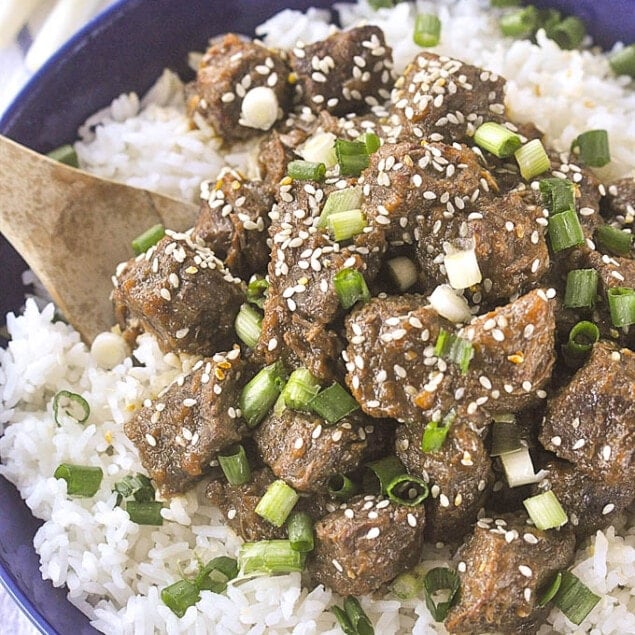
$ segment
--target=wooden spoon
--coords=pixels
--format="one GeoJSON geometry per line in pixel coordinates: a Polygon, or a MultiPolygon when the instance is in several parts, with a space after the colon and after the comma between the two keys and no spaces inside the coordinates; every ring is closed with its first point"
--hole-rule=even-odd
{"type": "Polygon", "coordinates": [[[161,222],[166,228],[182,231],[192,226],[196,220],[197,208],[194,204],[93,176],[60,163],[0,136],[0,230],[37,275],[65,317],[89,344],[97,334],[112,327],[114,316],[111,300],[112,278],[117,264],[133,256],[131,241],[151,226],[161,222]]]}

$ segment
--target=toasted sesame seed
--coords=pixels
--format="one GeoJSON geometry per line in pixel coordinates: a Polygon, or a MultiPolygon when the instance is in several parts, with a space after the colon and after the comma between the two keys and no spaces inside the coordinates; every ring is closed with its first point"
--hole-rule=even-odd
{"type": "Polygon", "coordinates": [[[533,576],[533,572],[531,568],[529,566],[525,565],[519,565],[518,569],[521,574],[525,577],[529,578],[533,576]]]}

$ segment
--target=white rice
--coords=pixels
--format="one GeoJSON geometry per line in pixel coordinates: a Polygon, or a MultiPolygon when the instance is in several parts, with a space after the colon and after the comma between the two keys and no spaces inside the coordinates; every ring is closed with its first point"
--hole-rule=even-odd
{"type": "MultiPolygon", "coordinates": [[[[42,562],[42,575],[56,586],[67,585],[69,600],[87,614],[95,628],[111,634],[192,633],[258,633],[303,635],[340,632],[328,607],[338,600],[329,590],[302,588],[300,575],[259,578],[231,585],[224,596],[203,591],[200,602],[180,620],[158,599],[161,588],[196,570],[197,563],[222,554],[235,556],[241,540],[223,525],[220,512],[207,504],[201,487],[170,501],[161,529],[132,524],[123,510],[113,507],[112,484],[123,476],[141,469],[135,450],[122,431],[123,424],[146,398],[151,398],[194,362],[188,356],[162,355],[150,335],[140,337],[134,355],[143,365],[133,365],[129,357],[109,372],[101,368],[73,329],[53,319],[52,304],[41,310],[30,300],[22,316],[9,316],[10,346],[0,352],[0,472],[16,485],[34,515],[44,521],[33,542],[42,562]],[[62,461],[101,466],[106,476],[98,494],[91,500],[67,499],[65,482],[50,476],[62,461]],[[62,388],[79,393],[92,405],[87,424],[56,427],[51,414],[51,398],[62,388]]],[[[508,79],[507,105],[512,119],[538,122],[551,145],[565,150],[577,133],[599,126],[609,131],[613,162],[599,174],[607,179],[633,173],[635,162],[635,94],[624,79],[612,78],[605,55],[589,51],[563,52],[541,35],[536,43],[502,40],[487,0],[417,1],[417,9],[437,12],[443,23],[442,41],[437,50],[498,72],[508,79]]],[[[249,151],[243,148],[224,158],[209,131],[189,130],[178,78],[166,71],[148,96],[123,95],[83,125],[77,149],[83,166],[99,174],[195,201],[200,181],[214,176],[227,161],[248,171],[249,151]]],[[[612,528],[599,532],[579,553],[574,572],[603,599],[578,629],[555,609],[540,633],[635,634],[635,529],[619,537],[612,528]]],[[[344,27],[368,20],[384,28],[399,70],[418,52],[410,37],[414,7],[405,3],[373,13],[364,0],[356,4],[339,6],[344,27]]],[[[401,602],[390,597],[361,600],[378,633],[446,633],[442,625],[435,624],[422,601],[401,602]]],[[[310,42],[329,33],[327,12],[313,10],[304,15],[288,9],[258,29],[269,44],[290,47],[299,37],[310,42]]],[[[431,548],[425,559],[432,566],[441,563],[448,553],[431,548]]]]}

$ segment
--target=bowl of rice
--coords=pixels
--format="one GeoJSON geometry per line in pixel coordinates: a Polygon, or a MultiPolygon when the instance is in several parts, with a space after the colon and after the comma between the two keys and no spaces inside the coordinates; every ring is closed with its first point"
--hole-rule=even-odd
{"type": "MultiPolygon", "coordinates": [[[[578,48],[564,50],[540,31],[531,39],[503,36],[499,22],[509,7],[491,7],[488,0],[338,3],[314,0],[189,0],[121,0],[85,28],[38,72],[0,121],[0,133],[42,153],[73,142],[82,168],[98,175],[196,202],[201,182],[216,175],[224,165],[247,166],[248,152],[221,149],[209,131],[189,125],[183,89],[211,37],[230,32],[259,37],[272,47],[291,49],[298,41],[311,42],[327,37],[334,23],[345,29],[363,23],[379,25],[392,49],[395,68],[399,73],[421,49],[411,37],[417,12],[436,13],[441,23],[440,41],[429,50],[490,70],[508,79],[505,105],[513,122],[535,122],[555,150],[566,151],[579,134],[594,127],[607,130],[611,145],[611,163],[597,170],[597,177],[608,182],[635,174],[635,91],[631,78],[614,74],[609,59],[635,40],[635,1],[606,2],[535,2],[579,15],[588,30],[578,48]]],[[[124,472],[142,471],[137,454],[122,430],[132,407],[160,391],[184,369],[177,356],[162,354],[151,337],[139,339],[134,359],[122,358],[111,370],[102,367],[77,333],[57,316],[24,262],[0,235],[2,342],[0,369],[0,578],[25,612],[43,633],[340,633],[331,607],[340,600],[326,587],[303,588],[299,573],[255,579],[229,586],[226,594],[203,593],[195,608],[180,618],[161,602],[160,593],[196,553],[235,554],[241,543],[199,488],[166,501],[161,528],[136,526],[106,493],[88,503],[70,498],[52,474],[62,458],[92,464],[98,456],[109,484],[124,472]],[[92,407],[88,426],[56,427],[51,416],[51,397],[65,388],[82,394],[92,407]]],[[[576,555],[575,573],[602,598],[580,628],[576,627],[555,608],[539,633],[635,633],[635,526],[599,530],[576,555]]],[[[377,633],[447,633],[442,623],[434,621],[422,600],[402,601],[390,595],[362,598],[362,604],[377,633]]],[[[443,563],[449,554],[433,547],[425,557],[431,562],[443,563]]]]}

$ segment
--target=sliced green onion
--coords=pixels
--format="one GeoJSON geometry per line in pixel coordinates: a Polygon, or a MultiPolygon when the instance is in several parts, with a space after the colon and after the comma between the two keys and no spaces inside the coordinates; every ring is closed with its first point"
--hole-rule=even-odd
{"type": "Polygon", "coordinates": [[[335,146],[337,160],[340,167],[340,174],[343,176],[360,176],[361,172],[369,165],[369,156],[365,142],[360,141],[353,141],[342,139],[336,139],[335,146]]]}
{"type": "Polygon", "coordinates": [[[375,11],[381,8],[392,8],[394,5],[394,0],[368,0],[369,6],[375,11]]]}
{"type": "Polygon", "coordinates": [[[288,485],[283,480],[279,479],[270,484],[254,510],[257,514],[275,526],[280,527],[284,524],[291,511],[299,499],[299,495],[288,485]]]}
{"type": "Polygon", "coordinates": [[[629,232],[621,230],[609,225],[602,225],[597,229],[596,236],[598,243],[606,250],[616,255],[623,256],[629,254],[631,250],[633,241],[633,234],[629,232]]]}
{"type": "Polygon", "coordinates": [[[404,473],[393,478],[389,483],[386,489],[387,496],[392,501],[398,504],[408,506],[415,506],[420,504],[429,496],[429,490],[428,486],[424,480],[415,476],[404,473]]]}
{"type": "Polygon", "coordinates": [[[135,475],[129,475],[114,484],[113,491],[118,494],[118,505],[125,499],[133,497],[135,501],[142,502],[150,502],[155,500],[155,489],[150,479],[144,474],[138,473],[135,475]]]}
{"type": "Polygon", "coordinates": [[[490,6],[494,8],[498,8],[515,7],[519,6],[521,0],[490,0],[490,6]]]}
{"type": "Polygon", "coordinates": [[[339,242],[350,239],[363,231],[367,224],[361,209],[355,209],[342,212],[333,213],[329,215],[327,222],[328,229],[335,241],[339,242]]]}
{"type": "Polygon", "coordinates": [[[564,306],[568,308],[592,308],[595,303],[597,295],[598,275],[596,269],[576,269],[568,272],[567,276],[565,293],[564,298],[564,306]]]}
{"type": "Polygon", "coordinates": [[[262,314],[256,309],[249,304],[245,303],[241,307],[235,319],[234,327],[237,335],[245,345],[252,349],[256,347],[261,334],[262,314]]]}
{"type": "Polygon", "coordinates": [[[500,456],[507,453],[516,451],[522,448],[520,431],[517,423],[501,422],[497,422],[491,426],[492,434],[492,442],[490,454],[491,457],[500,456]]]}
{"type": "Polygon", "coordinates": [[[345,635],[358,635],[356,630],[353,627],[346,613],[343,609],[338,606],[333,605],[330,610],[334,614],[341,629],[345,635]]]}
{"type": "Polygon", "coordinates": [[[426,605],[436,622],[442,622],[446,617],[450,609],[456,600],[460,584],[459,576],[453,569],[442,567],[437,567],[428,571],[424,579],[424,584],[426,605]],[[433,596],[440,591],[446,591],[448,598],[444,601],[435,603],[433,596]]]}
{"type": "Polygon", "coordinates": [[[292,160],[287,166],[287,173],[291,178],[299,180],[306,180],[321,181],[325,178],[326,172],[326,167],[324,163],[320,162],[313,162],[301,160],[292,160]]]}
{"type": "Polygon", "coordinates": [[[265,540],[257,542],[246,542],[240,548],[238,558],[242,575],[257,574],[274,575],[295,572],[300,572],[304,569],[305,559],[305,553],[293,549],[289,540],[265,540]]]}
{"type": "Polygon", "coordinates": [[[156,224],[145,231],[134,239],[131,244],[135,255],[139,255],[145,252],[160,241],[165,236],[165,230],[163,224],[156,224]]]}
{"type": "Polygon", "coordinates": [[[386,265],[387,271],[392,281],[397,287],[400,292],[404,292],[416,283],[418,279],[418,272],[417,267],[411,259],[405,256],[398,256],[387,261],[386,265]]]}
{"type": "Polygon", "coordinates": [[[536,473],[528,447],[521,447],[520,449],[501,454],[500,458],[509,487],[512,488],[539,482],[548,474],[544,469],[536,473]]]}
{"type": "Polygon", "coordinates": [[[589,321],[580,321],[572,327],[569,333],[567,347],[570,351],[576,354],[587,353],[591,350],[594,344],[599,341],[600,335],[600,331],[596,324],[589,321]]]}
{"type": "Polygon", "coordinates": [[[594,594],[579,578],[569,571],[564,571],[562,574],[562,579],[558,590],[554,598],[554,603],[570,621],[579,626],[582,622],[601,599],[598,595],[594,594]]]}
{"type": "Polygon", "coordinates": [[[79,166],[78,156],[73,146],[69,144],[66,144],[58,147],[47,153],[48,157],[54,160],[72,167],[78,168],[79,166]]]}
{"type": "Polygon", "coordinates": [[[424,589],[424,582],[426,570],[425,566],[421,563],[410,570],[406,571],[395,578],[391,584],[390,588],[393,594],[402,600],[410,600],[419,596],[424,589]]]}
{"type": "Polygon", "coordinates": [[[200,599],[199,591],[195,584],[187,580],[179,580],[173,584],[162,589],[161,594],[161,599],[166,606],[172,610],[172,612],[180,618],[185,614],[188,608],[195,605],[200,599]]]}
{"type": "Polygon", "coordinates": [[[453,422],[456,417],[456,413],[453,408],[445,416],[441,422],[431,421],[426,424],[422,437],[421,444],[421,450],[424,452],[433,452],[439,450],[442,446],[453,422]]]}
{"type": "Polygon", "coordinates": [[[390,455],[368,463],[367,466],[375,476],[378,482],[380,493],[385,496],[389,486],[393,479],[405,473],[405,469],[399,458],[393,455],[390,455]]]}
{"type": "Polygon", "coordinates": [[[503,35],[510,37],[524,38],[533,35],[538,25],[538,11],[532,4],[522,9],[517,10],[501,16],[499,23],[500,28],[503,35]]]}
{"type": "Polygon", "coordinates": [[[80,423],[86,422],[90,414],[90,407],[87,401],[81,395],[65,390],[61,390],[54,396],[52,406],[55,423],[60,426],[69,421],[80,423]]]}
{"type": "Polygon", "coordinates": [[[339,383],[335,382],[330,386],[319,392],[316,396],[312,398],[308,405],[310,409],[324,419],[327,423],[332,425],[336,423],[353,412],[359,409],[359,404],[339,383]]]}
{"type": "Polygon", "coordinates": [[[330,477],[327,483],[327,489],[331,497],[337,500],[343,501],[347,500],[357,493],[358,487],[356,483],[347,476],[342,474],[338,474],[330,477]]]}
{"type": "Polygon", "coordinates": [[[126,503],[126,510],[132,522],[141,525],[148,525],[159,526],[163,524],[163,518],[160,512],[163,507],[163,503],[159,501],[143,501],[131,500],[126,503]]]}
{"type": "Polygon", "coordinates": [[[347,310],[360,300],[365,301],[369,300],[371,296],[363,275],[357,270],[350,268],[345,268],[336,273],[333,280],[334,287],[343,309],[347,310]]]}
{"type": "Polygon", "coordinates": [[[372,154],[378,150],[381,145],[381,141],[379,137],[375,132],[367,131],[358,137],[358,141],[363,142],[365,145],[367,154],[372,154]]]}
{"type": "Polygon", "coordinates": [[[550,160],[540,140],[534,139],[525,144],[515,151],[514,155],[519,167],[522,176],[525,180],[529,180],[541,174],[550,168],[550,160]]]}
{"type": "Polygon", "coordinates": [[[348,595],[344,601],[344,609],[349,620],[355,631],[359,635],[374,635],[374,627],[362,608],[358,600],[354,596],[348,595]]]}
{"type": "Polygon", "coordinates": [[[246,297],[247,301],[257,306],[262,309],[266,298],[269,285],[266,279],[255,277],[249,283],[247,288],[246,297]]]}
{"type": "Polygon", "coordinates": [[[570,209],[549,217],[548,226],[548,233],[550,244],[554,252],[559,252],[565,249],[584,243],[584,234],[578,216],[574,210],[570,209]]]}
{"type": "Polygon", "coordinates": [[[228,482],[232,485],[241,485],[247,483],[251,478],[251,471],[248,459],[244,447],[239,444],[226,451],[219,453],[217,457],[222,470],[228,482]]]}
{"type": "Polygon", "coordinates": [[[602,129],[587,131],[581,134],[572,142],[571,149],[572,152],[578,154],[580,158],[586,165],[594,167],[602,167],[610,162],[610,154],[608,136],[607,130],[602,129]]]}
{"type": "Polygon", "coordinates": [[[549,210],[551,215],[560,213],[575,208],[574,186],[572,182],[567,179],[555,178],[546,178],[540,180],[539,185],[542,196],[543,203],[549,210]]]}
{"type": "Polygon", "coordinates": [[[462,374],[466,374],[469,368],[470,362],[474,355],[474,348],[469,340],[448,332],[445,329],[441,328],[435,344],[434,354],[438,357],[448,359],[454,363],[459,367],[462,374]]]}
{"type": "Polygon", "coordinates": [[[275,362],[259,371],[244,387],[241,393],[239,403],[242,415],[248,426],[254,427],[262,421],[277,399],[284,384],[284,368],[280,362],[275,362]]]}
{"type": "Polygon", "coordinates": [[[296,551],[305,552],[313,551],[314,545],[313,520],[307,512],[292,512],[287,521],[287,529],[289,541],[292,549],[296,551]]]}
{"type": "Polygon", "coordinates": [[[86,466],[62,463],[56,469],[54,473],[54,478],[59,479],[64,479],[67,483],[67,494],[70,496],[87,497],[93,497],[99,489],[103,476],[103,472],[100,467],[86,466]]]}
{"type": "Polygon", "coordinates": [[[609,63],[614,73],[618,75],[626,75],[631,77],[635,77],[635,43],[628,46],[610,56],[609,63]]]}
{"type": "Polygon", "coordinates": [[[320,384],[318,379],[307,369],[302,367],[293,371],[290,376],[281,393],[281,397],[287,407],[296,410],[301,410],[306,409],[310,401],[320,391],[320,384]]]}
{"type": "Polygon", "coordinates": [[[586,28],[584,22],[576,16],[569,16],[550,26],[545,26],[546,33],[548,37],[556,42],[561,49],[566,50],[571,50],[579,47],[582,43],[586,34],[586,28]]]}
{"type": "Polygon", "coordinates": [[[441,32],[441,22],[437,15],[429,13],[420,13],[416,15],[413,39],[416,44],[421,47],[433,47],[439,44],[441,32]]]}
{"type": "Polygon", "coordinates": [[[493,154],[499,158],[509,157],[522,146],[521,138],[504,126],[494,122],[484,122],[476,131],[474,135],[474,142],[481,148],[493,154]]]}
{"type": "Polygon", "coordinates": [[[359,186],[355,186],[334,191],[327,197],[318,222],[318,227],[323,228],[327,227],[327,222],[328,218],[331,214],[360,208],[363,198],[362,188],[359,186]]]}
{"type": "Polygon", "coordinates": [[[568,520],[567,515],[556,496],[551,489],[542,493],[523,500],[523,504],[536,527],[541,530],[545,530],[559,527],[565,524],[568,520]]]}
{"type": "Polygon", "coordinates": [[[542,591],[537,603],[538,607],[543,607],[547,605],[555,596],[559,589],[561,585],[562,577],[562,572],[558,572],[550,583],[544,591],[542,591]]]}
{"type": "Polygon", "coordinates": [[[239,569],[238,564],[236,559],[225,556],[219,556],[208,562],[199,572],[194,581],[195,586],[200,590],[209,590],[215,593],[221,593],[225,591],[227,587],[227,583],[237,577],[239,569]]]}
{"type": "Polygon", "coordinates": [[[610,315],[613,326],[618,327],[623,327],[635,323],[635,289],[626,287],[612,287],[607,292],[610,315]]]}

